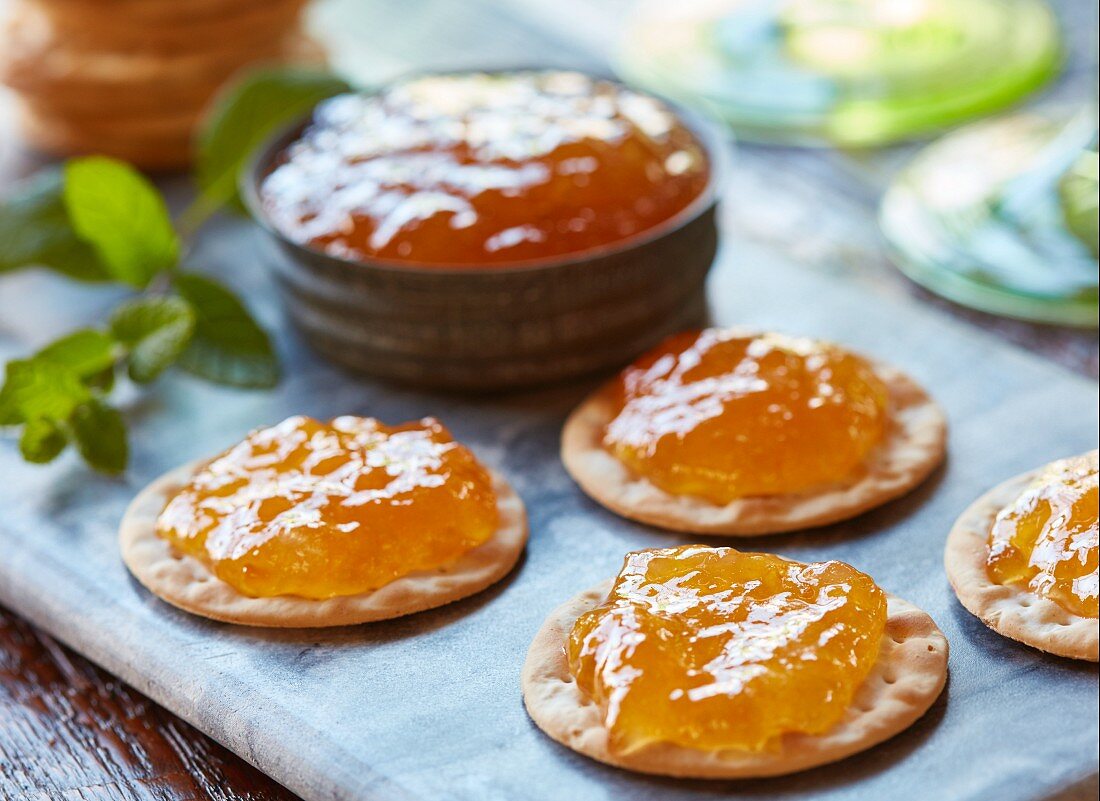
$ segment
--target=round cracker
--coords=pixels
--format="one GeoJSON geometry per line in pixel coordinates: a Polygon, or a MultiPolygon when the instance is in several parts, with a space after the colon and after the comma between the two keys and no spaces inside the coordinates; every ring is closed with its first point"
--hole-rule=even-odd
{"type": "Polygon", "coordinates": [[[706,535],[751,536],[796,530],[845,520],[913,490],[943,461],[946,447],[946,419],[940,408],[917,383],[895,367],[872,362],[872,367],[889,392],[889,425],[883,441],[870,454],[862,470],[848,483],[827,486],[805,493],[743,497],[722,506],[696,496],[670,494],[638,475],[602,446],[604,431],[615,415],[609,385],[593,394],[568,417],[562,432],[561,458],[567,471],[590,497],[621,516],[676,531],[706,535]]]}
{"type": "Polygon", "coordinates": [[[198,462],[179,467],[153,481],[132,502],[121,521],[119,538],[123,561],[142,585],[169,604],[198,615],[220,621],[253,626],[286,628],[339,626],[390,619],[441,606],[478,593],[500,580],[512,570],[524,549],[527,537],[526,513],[521,499],[502,477],[491,471],[500,519],[499,529],[488,541],[467,552],[454,563],[435,570],[408,574],[372,592],[321,600],[293,596],[257,597],[246,596],[218,578],[199,560],[181,553],[154,532],[157,518],[169,500],[202,463],[198,462]]]}
{"type": "Polygon", "coordinates": [[[197,83],[208,87],[224,80],[248,64],[273,60],[293,60],[302,47],[301,40],[307,38],[296,25],[277,36],[270,36],[245,49],[230,42],[219,49],[207,50],[197,49],[173,53],[97,51],[73,47],[70,43],[58,41],[49,24],[33,16],[18,15],[7,18],[5,36],[7,47],[0,64],[3,80],[15,89],[30,94],[40,93],[132,89],[139,87],[156,92],[160,86],[197,83]]]}
{"type": "Polygon", "coordinates": [[[192,156],[191,132],[184,130],[169,137],[162,135],[152,138],[133,133],[121,136],[87,132],[76,129],[69,123],[51,116],[38,115],[24,103],[16,107],[22,138],[38,151],[58,156],[94,154],[110,156],[127,161],[143,169],[154,170],[171,170],[183,168],[190,164],[192,156]]]}
{"type": "MultiPolygon", "coordinates": [[[[224,78],[216,76],[205,81],[155,84],[136,76],[133,81],[123,84],[85,84],[73,85],[63,82],[19,90],[23,98],[32,98],[39,107],[52,113],[73,118],[92,117],[107,115],[140,116],[147,114],[155,115],[182,109],[202,110],[223,84],[224,78]]],[[[4,79],[2,62],[0,64],[0,80],[4,79]]]]}
{"type": "Polygon", "coordinates": [[[297,27],[305,0],[285,0],[231,10],[215,18],[203,17],[174,19],[168,22],[130,18],[123,14],[106,14],[100,9],[66,9],[59,11],[36,3],[28,6],[25,1],[17,11],[41,14],[46,17],[55,41],[86,51],[136,51],[162,54],[230,49],[243,52],[266,40],[279,36],[297,27]]]}
{"type": "Polygon", "coordinates": [[[82,137],[89,141],[105,140],[109,142],[115,139],[158,142],[162,141],[189,140],[192,132],[200,120],[203,109],[183,109],[172,112],[146,113],[129,115],[115,114],[97,117],[61,112],[43,106],[30,97],[19,98],[20,114],[35,118],[40,124],[46,124],[63,130],[73,137],[82,137]]]}
{"type": "Polygon", "coordinates": [[[665,743],[655,743],[622,755],[609,749],[609,733],[601,719],[601,709],[577,685],[568,667],[565,644],[576,618],[605,600],[614,582],[609,580],[569,600],[549,615],[529,648],[522,674],[523,697],[528,713],[537,726],[555,741],[598,761],[637,772],[688,778],[723,779],[775,776],[797,772],[845,758],[893,737],[917,721],[941,693],[947,677],[948,642],[927,612],[901,599],[888,595],[888,618],[877,661],[840,722],[824,735],[784,734],[775,749],[758,752],[734,750],[706,751],[665,743]]]}
{"type": "MultiPolygon", "coordinates": [[[[150,82],[150,76],[135,74],[127,82],[119,84],[87,82],[84,75],[76,84],[63,80],[46,91],[41,87],[25,94],[18,108],[19,122],[23,139],[36,150],[58,156],[98,154],[120,158],[147,170],[173,170],[189,166],[193,155],[192,134],[210,99],[218,90],[225,75],[216,76],[215,80],[150,82]]],[[[283,51],[275,62],[322,65],[326,57],[323,48],[310,37],[298,35],[283,43],[283,51]]]]}
{"type": "Polygon", "coordinates": [[[102,103],[97,107],[85,98],[36,92],[32,94],[25,93],[19,96],[20,103],[34,110],[39,116],[55,118],[75,126],[96,125],[118,128],[137,125],[150,121],[157,125],[162,125],[168,120],[187,116],[191,118],[191,124],[202,117],[219,86],[213,86],[201,92],[198,88],[174,95],[175,102],[162,98],[154,102],[150,99],[127,92],[116,94],[109,103],[102,103]]]}
{"type": "Polygon", "coordinates": [[[286,40],[270,39],[250,51],[233,50],[163,54],[103,52],[94,53],[76,52],[59,47],[43,51],[13,51],[6,62],[5,80],[15,89],[29,92],[50,91],[57,85],[95,89],[104,87],[125,88],[135,83],[154,90],[158,84],[198,83],[206,86],[226,78],[244,66],[253,62],[275,59],[291,48],[292,33],[286,40]]]}
{"type": "MultiPolygon", "coordinates": [[[[1016,499],[1036,477],[1058,462],[1014,477],[998,485],[980,497],[964,511],[954,524],[946,542],[944,561],[947,576],[961,604],[990,628],[1004,636],[1055,655],[1097,662],[1100,649],[1100,633],[1097,619],[1082,617],[1068,611],[1054,601],[1031,592],[1026,586],[995,584],[987,573],[988,538],[997,513],[1016,499]]],[[[1096,450],[1083,455],[1096,457],[1096,450]]]]}
{"type": "Polygon", "coordinates": [[[244,9],[281,2],[285,0],[188,0],[184,2],[177,0],[34,0],[35,4],[64,13],[97,13],[107,15],[116,14],[132,21],[169,24],[201,18],[217,18],[225,14],[232,14],[244,9]]]}

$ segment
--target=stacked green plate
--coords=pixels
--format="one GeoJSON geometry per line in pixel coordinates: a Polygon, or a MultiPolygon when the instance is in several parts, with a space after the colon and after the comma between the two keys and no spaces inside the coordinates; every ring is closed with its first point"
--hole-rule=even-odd
{"type": "Polygon", "coordinates": [[[994,313],[1062,325],[1097,326],[1098,307],[1098,218],[1100,163],[1096,149],[1096,108],[1092,105],[1071,118],[1021,114],[968,126],[930,145],[903,170],[884,197],[880,215],[881,228],[900,268],[916,281],[957,302],[994,313]]]}
{"type": "Polygon", "coordinates": [[[1056,19],[1042,0],[702,0],[658,1],[642,6],[626,30],[617,55],[617,68],[625,79],[689,105],[699,105],[728,122],[741,138],[802,144],[874,145],[918,136],[1009,105],[1048,80],[1060,68],[1061,50],[1056,19]]]}

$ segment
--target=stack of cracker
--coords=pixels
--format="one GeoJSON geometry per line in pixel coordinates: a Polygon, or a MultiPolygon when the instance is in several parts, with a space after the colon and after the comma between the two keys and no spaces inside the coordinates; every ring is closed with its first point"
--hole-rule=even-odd
{"type": "Polygon", "coordinates": [[[190,162],[192,133],[210,99],[225,81],[247,65],[262,63],[322,63],[324,51],[301,31],[301,13],[307,0],[14,0],[0,38],[0,78],[17,92],[24,138],[35,148],[56,155],[98,153],[122,158],[148,170],[182,168],[190,162]]]}

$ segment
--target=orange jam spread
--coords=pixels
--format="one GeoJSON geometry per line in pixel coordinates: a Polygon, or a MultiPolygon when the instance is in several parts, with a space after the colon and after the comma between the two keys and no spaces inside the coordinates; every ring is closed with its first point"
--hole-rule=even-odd
{"type": "Polygon", "coordinates": [[[570,255],[630,238],[674,217],[703,192],[710,172],[698,140],[663,103],[615,84],[570,72],[517,72],[497,74],[471,73],[429,76],[398,83],[375,95],[346,94],[321,103],[303,134],[286,148],[259,189],[263,208],[276,228],[291,239],[343,258],[392,260],[426,266],[488,266],[570,255]]]}
{"type": "Polygon", "coordinates": [[[1073,614],[1091,618],[1098,618],[1098,483],[1097,452],[1057,462],[1041,475],[1010,505],[1001,510],[996,517],[989,536],[988,574],[995,583],[1023,585],[1037,595],[1048,598],[1073,614]]]}
{"type": "Polygon", "coordinates": [[[743,496],[794,493],[846,479],[861,466],[870,451],[882,440],[886,424],[887,389],[866,361],[831,344],[773,334],[747,335],[715,329],[675,335],[624,371],[612,391],[616,415],[605,430],[604,444],[620,461],[668,493],[698,496],[721,505],[743,496]]]}
{"type": "Polygon", "coordinates": [[[886,596],[870,577],[841,562],[802,564],[770,555],[696,545],[629,553],[607,601],[577,618],[567,645],[570,668],[580,688],[600,706],[613,750],[627,752],[657,741],[705,750],[735,749],[757,751],[770,748],[784,732],[824,733],[839,721],[876,660],[887,617],[886,596]]]}
{"type": "Polygon", "coordinates": [[[370,418],[338,417],[328,424],[297,415],[275,426],[256,431],[200,469],[169,502],[157,521],[157,534],[208,566],[216,576],[248,596],[296,595],[317,600],[374,590],[404,575],[447,565],[492,536],[498,525],[496,501],[490,476],[465,447],[453,441],[446,428],[431,418],[390,428],[370,418]]]}

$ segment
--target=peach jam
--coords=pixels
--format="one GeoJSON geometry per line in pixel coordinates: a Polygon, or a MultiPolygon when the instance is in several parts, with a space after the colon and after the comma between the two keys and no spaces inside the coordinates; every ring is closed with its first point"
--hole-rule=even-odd
{"type": "Polygon", "coordinates": [[[579,686],[600,707],[612,748],[622,754],[659,741],[702,750],[737,749],[757,752],[770,747],[786,732],[824,733],[838,722],[876,661],[887,616],[886,596],[870,577],[841,562],[802,564],[768,554],[743,553],[731,548],[684,546],[630,553],[606,601],[577,618],[567,644],[569,666],[579,686]]]}
{"type": "Polygon", "coordinates": [[[571,72],[518,72],[495,74],[471,73],[428,76],[405,81],[373,95],[347,94],[322,102],[302,135],[285,149],[260,187],[261,203],[273,226],[292,240],[342,258],[393,260],[431,266],[485,266],[558,257],[608,245],[633,237],[677,215],[704,191],[708,178],[707,158],[695,137],[663,103],[610,82],[571,72]]]}
{"type": "Polygon", "coordinates": [[[744,496],[795,493],[849,478],[883,437],[886,424],[887,389],[866,361],[831,344],[773,334],[750,335],[713,329],[673,336],[623,372],[611,391],[615,416],[605,430],[604,445],[623,463],[668,493],[697,496],[721,505],[744,496]]]}
{"type": "Polygon", "coordinates": [[[1050,599],[1071,613],[1088,618],[1098,618],[1098,476],[1097,451],[1089,454],[1056,462],[1032,482],[1015,501],[997,514],[989,536],[988,574],[995,583],[1024,586],[1037,595],[1050,599]]]}
{"type": "Polygon", "coordinates": [[[404,575],[445,566],[493,536],[499,522],[491,477],[466,448],[453,441],[447,430],[433,418],[389,428],[370,418],[338,417],[328,424],[296,415],[273,427],[258,430],[201,468],[169,502],[157,521],[157,534],[202,562],[219,578],[248,596],[292,595],[315,599],[356,594],[376,589],[404,575]]]}

